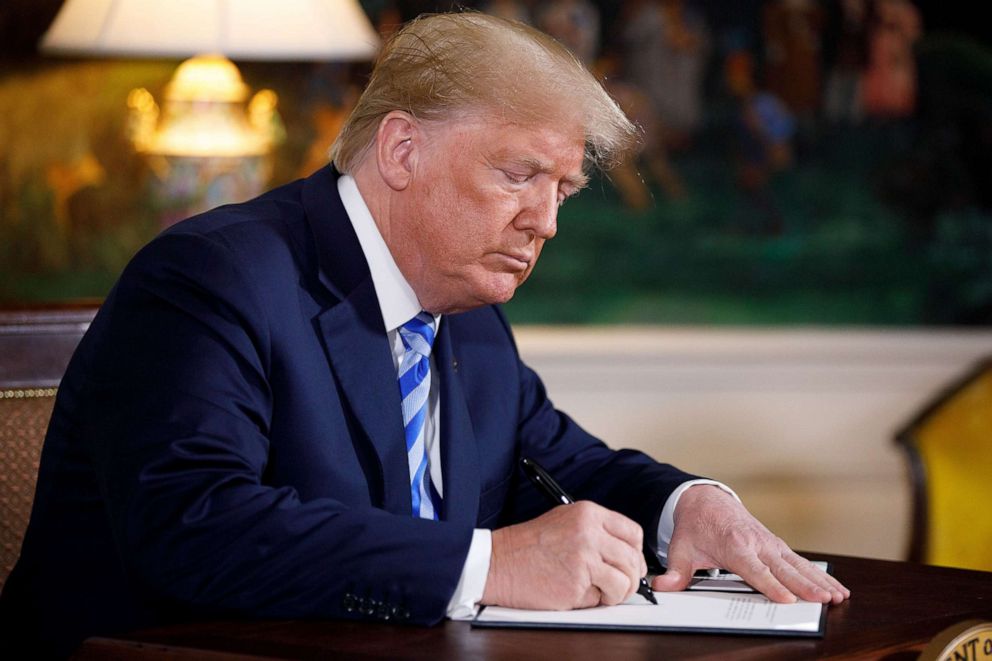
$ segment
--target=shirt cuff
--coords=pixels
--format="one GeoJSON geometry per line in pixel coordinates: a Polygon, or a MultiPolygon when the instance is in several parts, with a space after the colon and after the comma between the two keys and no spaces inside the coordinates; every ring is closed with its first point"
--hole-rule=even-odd
{"type": "Polygon", "coordinates": [[[665,504],[660,517],[657,534],[657,555],[662,565],[667,567],[667,561],[668,551],[674,529],[674,512],[681,496],[689,487],[701,485],[714,485],[731,495],[741,503],[739,496],[731,489],[722,483],[712,480],[704,479],[688,480],[677,487],[668,499],[665,504]]]}
{"type": "Polygon", "coordinates": [[[484,594],[492,553],[492,531],[488,529],[475,529],[463,569],[459,581],[447,607],[447,617],[454,620],[466,620],[474,618],[478,611],[478,605],[484,594]]]}

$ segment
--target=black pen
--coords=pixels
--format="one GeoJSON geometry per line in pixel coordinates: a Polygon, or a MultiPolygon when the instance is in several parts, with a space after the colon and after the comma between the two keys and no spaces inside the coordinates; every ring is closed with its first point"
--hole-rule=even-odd
{"type": "MultiPolygon", "coordinates": [[[[527,476],[536,487],[549,498],[554,505],[567,505],[575,502],[547,472],[538,463],[531,459],[524,457],[520,459],[521,466],[527,476]]],[[[657,605],[657,601],[650,586],[645,577],[641,577],[637,593],[653,604],[657,605]]]]}

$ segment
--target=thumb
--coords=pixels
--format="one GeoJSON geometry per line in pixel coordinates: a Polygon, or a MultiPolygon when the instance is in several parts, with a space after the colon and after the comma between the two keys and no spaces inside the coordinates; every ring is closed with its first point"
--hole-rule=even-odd
{"type": "Polygon", "coordinates": [[[652,584],[655,590],[675,592],[685,590],[694,574],[693,559],[694,555],[691,545],[687,545],[685,539],[675,539],[668,549],[667,570],[665,574],[656,577],[652,584]]]}
{"type": "Polygon", "coordinates": [[[680,561],[670,557],[670,563],[665,574],[657,576],[653,579],[652,586],[653,590],[673,592],[684,590],[688,585],[693,574],[691,563],[684,560],[680,561]]]}

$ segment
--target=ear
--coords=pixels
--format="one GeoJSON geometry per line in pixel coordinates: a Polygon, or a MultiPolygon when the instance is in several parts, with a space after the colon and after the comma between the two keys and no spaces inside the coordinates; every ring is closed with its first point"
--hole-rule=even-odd
{"type": "Polygon", "coordinates": [[[405,189],[409,184],[415,169],[422,133],[416,119],[404,111],[391,111],[380,122],[375,146],[378,170],[384,182],[392,189],[398,191],[405,189]]]}

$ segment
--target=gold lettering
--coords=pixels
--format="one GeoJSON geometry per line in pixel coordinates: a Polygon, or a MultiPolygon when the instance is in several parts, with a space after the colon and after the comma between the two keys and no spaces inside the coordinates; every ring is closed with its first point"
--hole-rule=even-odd
{"type": "Polygon", "coordinates": [[[992,622],[984,622],[976,620],[969,620],[947,628],[935,637],[922,652],[920,657],[921,661],[992,661],[992,622]]]}
{"type": "Polygon", "coordinates": [[[960,644],[958,648],[954,650],[954,661],[977,661],[977,649],[979,638],[975,637],[960,644]]]}

